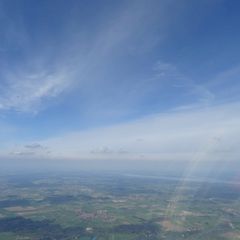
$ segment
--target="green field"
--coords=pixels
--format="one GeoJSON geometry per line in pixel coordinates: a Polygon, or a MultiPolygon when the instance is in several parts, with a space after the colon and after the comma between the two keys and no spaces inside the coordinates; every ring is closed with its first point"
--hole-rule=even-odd
{"type": "Polygon", "coordinates": [[[211,183],[202,181],[188,181],[168,179],[127,176],[121,175],[76,173],[61,175],[13,176],[1,177],[0,192],[0,240],[27,239],[45,240],[62,239],[103,240],[142,240],[147,239],[151,240],[164,239],[232,239],[240,239],[240,191],[237,185],[229,183],[211,183]]]}

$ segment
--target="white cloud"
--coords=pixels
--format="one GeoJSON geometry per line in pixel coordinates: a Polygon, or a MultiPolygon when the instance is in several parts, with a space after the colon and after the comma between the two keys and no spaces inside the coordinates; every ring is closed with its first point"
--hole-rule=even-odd
{"type": "Polygon", "coordinates": [[[29,144],[25,145],[25,148],[30,149],[44,149],[45,147],[38,143],[31,143],[33,144],[29,144]]]}
{"type": "Polygon", "coordinates": [[[148,159],[164,160],[168,159],[179,160],[194,160],[198,159],[203,161],[236,159],[240,157],[240,152],[238,148],[238,143],[240,140],[240,113],[239,115],[240,104],[234,104],[194,110],[171,112],[164,114],[154,115],[135,121],[109,127],[76,132],[53,138],[42,141],[43,144],[51,149],[51,154],[52,158],[85,159],[135,159],[143,158],[148,159]],[[124,154],[121,153],[120,149],[124,149],[124,154]]]}

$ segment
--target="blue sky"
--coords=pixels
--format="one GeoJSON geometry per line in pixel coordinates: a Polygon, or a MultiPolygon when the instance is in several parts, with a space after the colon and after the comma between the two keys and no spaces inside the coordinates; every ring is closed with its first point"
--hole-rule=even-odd
{"type": "Polygon", "coordinates": [[[240,93],[240,65],[239,52],[240,33],[239,29],[240,17],[239,13],[240,3],[234,0],[190,1],[153,1],[74,1],[48,0],[38,1],[0,1],[0,139],[1,143],[0,152],[1,159],[13,158],[86,159],[197,159],[201,160],[239,158],[238,146],[240,129],[240,93]]]}

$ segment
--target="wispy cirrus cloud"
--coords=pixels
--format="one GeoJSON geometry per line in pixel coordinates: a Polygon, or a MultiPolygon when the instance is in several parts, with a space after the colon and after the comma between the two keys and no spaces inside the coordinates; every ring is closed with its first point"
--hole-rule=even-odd
{"type": "Polygon", "coordinates": [[[22,14],[17,14],[13,17],[5,13],[3,19],[3,39],[0,43],[0,47],[6,50],[5,56],[0,73],[0,110],[37,113],[42,109],[46,108],[56,99],[63,97],[68,91],[75,90],[73,94],[78,95],[81,102],[81,112],[96,114],[101,108],[101,114],[121,116],[127,113],[136,111],[144,103],[159,93],[159,101],[168,101],[164,95],[165,91],[170,91],[176,86],[182,86],[180,91],[172,91],[181,105],[181,98],[186,98],[187,93],[192,95],[204,103],[210,102],[215,96],[207,88],[190,80],[172,63],[161,60],[156,63],[151,63],[143,76],[139,77],[139,68],[128,71],[124,58],[133,57],[132,62],[140,55],[149,51],[162,43],[169,33],[169,27],[175,21],[167,14],[169,7],[167,3],[154,1],[149,5],[144,1],[133,1],[122,4],[105,14],[107,16],[100,15],[95,19],[94,26],[95,31],[91,31],[91,21],[86,23],[87,28],[80,22],[81,16],[72,9],[71,17],[65,20],[65,24],[59,23],[56,37],[52,32],[44,31],[36,32],[37,37],[31,34],[30,28],[22,14]],[[115,74],[111,69],[117,69],[115,74]],[[151,68],[154,64],[153,71],[151,74],[151,68]],[[19,55],[16,59],[14,54],[19,55]]]}
{"type": "Polygon", "coordinates": [[[71,83],[68,78],[67,73],[63,72],[50,73],[40,72],[30,73],[21,71],[17,73],[9,73],[5,75],[5,79],[6,83],[1,92],[0,97],[0,109],[4,110],[29,111],[33,112],[37,112],[41,106],[41,104],[44,100],[48,100],[61,94],[68,88],[71,83]]]}
{"type": "Polygon", "coordinates": [[[238,101],[239,99],[239,91],[240,85],[239,80],[240,70],[240,66],[239,62],[234,66],[228,67],[224,69],[219,72],[213,77],[204,83],[204,87],[205,87],[210,90],[215,92],[217,98],[221,100],[222,102],[227,101],[238,101]]]}
{"type": "MultiPolygon", "coordinates": [[[[150,79],[155,82],[158,82],[160,90],[170,92],[174,94],[174,98],[179,98],[183,96],[190,96],[191,102],[189,105],[200,105],[205,106],[209,105],[213,103],[215,99],[215,93],[209,89],[205,84],[198,83],[188,76],[180,71],[174,64],[166,62],[159,60],[153,67],[154,72],[153,77],[150,79]],[[161,88],[162,85],[162,90],[161,88]]],[[[178,107],[182,107],[181,100],[178,107]]]]}
{"type": "Polygon", "coordinates": [[[20,13],[11,18],[7,13],[1,11],[3,32],[0,44],[5,53],[5,60],[1,63],[4,67],[0,72],[0,110],[10,110],[24,112],[37,112],[48,105],[48,101],[60,96],[74,85],[81,86],[81,82],[85,82],[85,86],[92,85],[96,82],[102,67],[108,64],[108,62],[124,43],[131,44],[138,38],[134,35],[142,35],[150,24],[151,20],[145,22],[145,18],[153,6],[146,8],[144,2],[138,3],[133,2],[130,4],[123,4],[120,9],[113,9],[113,13],[108,15],[114,19],[111,21],[100,16],[101,21],[96,23],[98,30],[94,33],[84,30],[79,26],[74,23],[79,21],[79,14],[74,14],[62,25],[58,26],[65,35],[61,35],[61,39],[57,39],[52,33],[39,32],[38,36],[40,40],[34,40],[33,36],[29,33],[29,27],[24,18],[20,13]],[[16,60],[13,54],[17,53],[20,57],[16,60]],[[139,24],[144,23],[145,27],[139,24]]]}

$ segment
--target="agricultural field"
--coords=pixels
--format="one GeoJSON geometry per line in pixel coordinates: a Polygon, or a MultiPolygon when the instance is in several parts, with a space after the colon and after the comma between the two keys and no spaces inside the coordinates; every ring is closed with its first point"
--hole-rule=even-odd
{"type": "Polygon", "coordinates": [[[0,181],[0,240],[32,239],[37,240],[69,239],[96,240],[131,240],[184,239],[200,239],[208,240],[240,239],[240,189],[238,183],[231,183],[200,181],[193,181],[181,179],[153,178],[119,174],[96,174],[83,172],[85,173],[53,174],[49,175],[45,174],[1,176],[0,181]]]}

